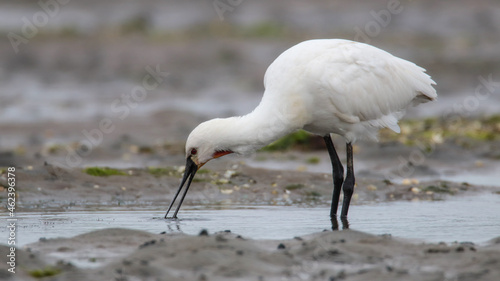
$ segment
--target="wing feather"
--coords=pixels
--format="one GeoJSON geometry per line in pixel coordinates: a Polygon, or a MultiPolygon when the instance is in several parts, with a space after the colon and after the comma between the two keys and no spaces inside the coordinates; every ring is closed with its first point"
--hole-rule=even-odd
{"type": "Polygon", "coordinates": [[[384,51],[366,44],[351,42],[353,43],[337,46],[330,52],[325,52],[322,56],[318,56],[310,65],[313,70],[311,74],[321,78],[317,83],[322,92],[329,93],[330,100],[340,113],[351,120],[357,117],[361,121],[370,121],[374,124],[378,124],[399,131],[397,124],[397,118],[408,106],[436,99],[437,95],[435,89],[431,86],[436,83],[426,74],[424,69],[408,61],[395,57],[384,51]],[[395,118],[386,117],[392,114],[396,114],[395,118]]]}
{"type": "Polygon", "coordinates": [[[341,39],[321,39],[302,42],[282,53],[269,67],[265,74],[264,83],[266,89],[260,107],[279,113],[289,119],[290,126],[302,127],[311,132],[319,134],[334,133],[342,135],[349,141],[365,137],[376,139],[376,133],[380,127],[386,127],[396,132],[401,132],[397,122],[403,115],[407,107],[436,99],[435,82],[426,74],[424,69],[411,62],[396,57],[382,50],[367,44],[341,39]]]}

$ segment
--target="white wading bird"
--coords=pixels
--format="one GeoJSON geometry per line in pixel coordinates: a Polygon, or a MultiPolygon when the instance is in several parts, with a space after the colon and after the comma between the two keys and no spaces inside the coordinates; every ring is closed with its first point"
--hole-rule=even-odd
{"type": "Polygon", "coordinates": [[[330,214],[332,218],[336,217],[341,187],[344,193],[341,218],[347,217],[349,206],[355,183],[352,144],[358,139],[365,138],[377,140],[377,133],[380,128],[387,127],[399,134],[398,122],[408,106],[435,100],[437,96],[435,89],[431,86],[436,83],[425,73],[425,69],[370,45],[341,39],[323,39],[302,42],[283,52],[267,69],[264,79],[265,92],[259,105],[250,113],[244,116],[213,119],[200,124],[189,135],[186,145],[186,155],[187,161],[182,182],[167,211],[166,218],[185,182],[188,181],[187,186],[172,218],[176,218],[193,178],[198,169],[210,160],[232,153],[247,155],[296,130],[303,129],[311,133],[323,136],[330,156],[333,169],[333,183],[334,187],[330,214]],[[346,141],[347,163],[347,173],[344,181],[344,169],[331,140],[331,133],[343,136],[346,141]]]}

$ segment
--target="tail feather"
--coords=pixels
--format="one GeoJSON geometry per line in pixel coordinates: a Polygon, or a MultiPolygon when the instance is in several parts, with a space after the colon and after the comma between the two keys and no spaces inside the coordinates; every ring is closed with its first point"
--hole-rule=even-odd
{"type": "Polygon", "coordinates": [[[369,120],[368,123],[372,126],[378,128],[382,128],[386,127],[397,133],[400,133],[400,128],[398,124],[398,119],[402,117],[404,113],[405,112],[397,112],[392,114],[386,115],[378,119],[373,120],[369,120]]]}

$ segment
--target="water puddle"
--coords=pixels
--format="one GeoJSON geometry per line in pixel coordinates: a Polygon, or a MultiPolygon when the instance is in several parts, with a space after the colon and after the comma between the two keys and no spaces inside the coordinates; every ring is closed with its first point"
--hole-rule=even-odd
{"type": "MultiPolygon", "coordinates": [[[[258,239],[285,239],[333,228],[328,215],[330,208],[322,207],[309,208],[292,206],[229,206],[225,209],[190,207],[181,209],[179,220],[163,220],[164,210],[123,210],[48,212],[17,212],[17,245],[21,246],[37,241],[41,238],[69,237],[95,230],[107,228],[126,228],[142,230],[157,233],[165,232],[169,233],[180,232],[195,235],[205,228],[211,233],[219,231],[230,230],[247,238],[258,239]]],[[[453,197],[445,201],[434,201],[380,203],[365,205],[353,205],[350,210],[349,219],[350,228],[378,235],[389,234],[396,237],[433,242],[441,242],[467,241],[481,243],[500,235],[500,195],[492,194],[481,194],[472,196],[453,197]]],[[[6,226],[0,229],[1,241],[7,241],[8,234],[6,226]]],[[[343,225],[339,222],[341,230],[343,225]]],[[[2,220],[7,217],[2,215],[2,220]]]]}

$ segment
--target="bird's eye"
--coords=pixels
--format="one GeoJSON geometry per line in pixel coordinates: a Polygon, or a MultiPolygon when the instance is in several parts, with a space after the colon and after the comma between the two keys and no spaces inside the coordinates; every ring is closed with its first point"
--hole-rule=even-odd
{"type": "Polygon", "coordinates": [[[197,149],[195,148],[194,147],[191,151],[191,155],[196,155],[197,153],[197,149]]]}

